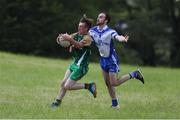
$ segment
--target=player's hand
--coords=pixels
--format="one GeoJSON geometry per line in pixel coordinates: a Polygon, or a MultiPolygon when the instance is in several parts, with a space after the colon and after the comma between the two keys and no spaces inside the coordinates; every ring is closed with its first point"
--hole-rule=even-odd
{"type": "Polygon", "coordinates": [[[71,41],[72,39],[70,35],[66,33],[61,36],[65,39],[63,40],[71,41]]]}
{"type": "Polygon", "coordinates": [[[127,42],[128,42],[129,38],[129,37],[130,36],[126,35],[123,37],[125,38],[124,41],[127,42]]]}

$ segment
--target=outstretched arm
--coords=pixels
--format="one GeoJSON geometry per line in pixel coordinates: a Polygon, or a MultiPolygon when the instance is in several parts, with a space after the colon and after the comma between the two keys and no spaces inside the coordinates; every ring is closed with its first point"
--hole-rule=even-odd
{"type": "Polygon", "coordinates": [[[122,36],[124,35],[119,35],[115,36],[115,38],[116,39],[120,42],[128,42],[129,36],[128,35],[122,36]]]}

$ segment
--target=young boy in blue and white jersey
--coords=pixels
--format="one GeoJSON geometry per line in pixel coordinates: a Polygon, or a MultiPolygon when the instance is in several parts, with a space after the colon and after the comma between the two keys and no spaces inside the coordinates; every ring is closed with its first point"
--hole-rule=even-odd
{"type": "Polygon", "coordinates": [[[110,21],[110,17],[107,13],[103,12],[99,14],[97,18],[97,26],[94,27],[89,30],[90,34],[98,49],[100,54],[100,64],[105,82],[109,92],[110,96],[112,100],[112,108],[117,108],[119,107],[115,91],[114,87],[117,86],[118,86],[130,79],[135,78],[138,80],[140,80],[144,85],[144,79],[142,74],[139,69],[123,76],[119,78],[117,78],[117,74],[119,71],[119,60],[116,52],[113,45],[113,40],[116,40],[120,42],[127,42],[129,37],[130,36],[124,36],[120,35],[114,30],[108,27],[107,25],[110,21]]]}

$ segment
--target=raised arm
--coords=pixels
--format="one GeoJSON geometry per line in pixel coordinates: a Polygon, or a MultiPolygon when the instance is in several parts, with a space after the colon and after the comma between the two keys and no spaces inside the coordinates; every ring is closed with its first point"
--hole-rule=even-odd
{"type": "Polygon", "coordinates": [[[116,35],[115,38],[117,40],[120,42],[128,42],[129,36],[128,35],[122,36],[124,35],[116,35]]]}

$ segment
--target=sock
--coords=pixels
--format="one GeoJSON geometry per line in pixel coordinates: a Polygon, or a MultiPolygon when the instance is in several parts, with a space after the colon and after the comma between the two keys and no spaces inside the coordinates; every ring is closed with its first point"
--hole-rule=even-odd
{"type": "Polygon", "coordinates": [[[89,84],[88,83],[84,83],[84,87],[85,89],[89,89],[89,84]]]}
{"type": "Polygon", "coordinates": [[[118,103],[117,99],[112,99],[112,106],[117,106],[118,104],[118,103]]]}
{"type": "Polygon", "coordinates": [[[55,100],[59,103],[61,103],[61,100],[57,99],[55,100]]]}
{"type": "Polygon", "coordinates": [[[130,77],[130,79],[133,78],[135,78],[137,75],[136,71],[131,72],[129,73],[130,77]]]}

